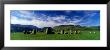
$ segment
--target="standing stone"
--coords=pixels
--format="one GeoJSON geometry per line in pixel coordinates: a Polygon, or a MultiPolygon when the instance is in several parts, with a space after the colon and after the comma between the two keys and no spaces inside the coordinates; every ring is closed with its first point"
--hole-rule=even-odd
{"type": "Polygon", "coordinates": [[[36,34],[36,29],[34,29],[34,34],[36,34]]]}
{"type": "Polygon", "coordinates": [[[34,28],[31,33],[32,34],[34,34],[34,28]]]}
{"type": "Polygon", "coordinates": [[[78,34],[80,34],[80,31],[78,31],[78,34]]]}
{"type": "Polygon", "coordinates": [[[54,34],[54,32],[52,32],[52,28],[50,27],[49,26],[46,30],[46,34],[54,34]]]}
{"type": "Polygon", "coordinates": [[[26,30],[22,31],[25,33],[23,34],[27,34],[27,31],[26,30]]]}
{"type": "Polygon", "coordinates": [[[61,30],[61,34],[64,34],[64,30],[61,30]]]}
{"type": "Polygon", "coordinates": [[[46,34],[48,34],[48,27],[46,30],[46,34]]]}
{"type": "Polygon", "coordinates": [[[70,34],[72,34],[72,30],[70,30],[70,34]]]}
{"type": "Polygon", "coordinates": [[[76,34],[78,34],[78,31],[76,29],[76,34]]]}
{"type": "Polygon", "coordinates": [[[76,31],[74,31],[74,34],[76,34],[76,31]]]}
{"type": "Polygon", "coordinates": [[[81,32],[77,30],[76,29],[76,34],[79,34],[81,32]]]}

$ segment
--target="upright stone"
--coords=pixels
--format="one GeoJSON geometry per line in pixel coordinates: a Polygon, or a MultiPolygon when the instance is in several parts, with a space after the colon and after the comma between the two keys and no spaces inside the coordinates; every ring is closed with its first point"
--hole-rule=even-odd
{"type": "Polygon", "coordinates": [[[61,30],[61,34],[64,34],[64,30],[61,30]]]}
{"type": "Polygon", "coordinates": [[[76,34],[79,34],[78,30],[76,30],[76,34]]]}
{"type": "Polygon", "coordinates": [[[46,30],[46,34],[54,34],[54,32],[52,32],[52,28],[50,27],[49,26],[46,30]]]}
{"type": "Polygon", "coordinates": [[[31,33],[32,34],[34,34],[34,28],[31,33]]]}
{"type": "Polygon", "coordinates": [[[37,32],[35,28],[33,31],[33,34],[37,34],[35,33],[37,32]]]}
{"type": "Polygon", "coordinates": [[[46,30],[46,34],[48,34],[48,27],[46,30]]]}
{"type": "Polygon", "coordinates": [[[72,34],[72,30],[70,30],[70,34],[72,34]]]}
{"type": "Polygon", "coordinates": [[[78,33],[79,35],[81,31],[78,31],[78,33]]]}
{"type": "Polygon", "coordinates": [[[76,31],[74,31],[74,34],[76,34],[76,31]]]}
{"type": "Polygon", "coordinates": [[[27,31],[26,30],[22,31],[25,33],[23,34],[27,34],[27,31]]]}

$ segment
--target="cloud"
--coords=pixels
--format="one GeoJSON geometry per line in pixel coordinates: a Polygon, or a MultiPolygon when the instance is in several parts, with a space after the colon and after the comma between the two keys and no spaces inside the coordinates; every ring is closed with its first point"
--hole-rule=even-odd
{"type": "Polygon", "coordinates": [[[61,15],[63,16],[52,17],[53,20],[65,20],[65,16],[61,15]]]}
{"type": "Polygon", "coordinates": [[[17,24],[28,25],[32,25],[36,26],[40,28],[45,27],[52,27],[60,25],[74,25],[79,24],[80,25],[85,24],[85,25],[89,23],[90,25],[92,21],[93,23],[93,19],[91,19],[97,15],[97,13],[86,12],[84,16],[77,16],[79,15],[71,17],[63,15],[60,15],[50,16],[46,14],[40,13],[42,14],[35,13],[32,11],[12,11],[11,14],[11,24],[17,24]],[[68,17],[70,18],[67,18],[68,17]]]}
{"type": "Polygon", "coordinates": [[[18,10],[12,10],[11,12],[11,16],[16,16],[17,18],[30,19],[35,18],[35,13],[34,15],[33,11],[28,11],[30,10],[26,11],[28,10],[22,10],[16,11],[18,10]]]}
{"type": "Polygon", "coordinates": [[[61,23],[65,22],[63,21],[67,19],[65,18],[66,16],[61,15],[59,16],[53,16],[55,17],[48,16],[47,19],[49,21],[53,21],[61,23]]]}
{"type": "Polygon", "coordinates": [[[93,26],[98,25],[99,25],[100,21],[100,13],[93,12],[95,13],[91,12],[93,13],[89,13],[83,17],[81,23],[80,21],[80,25],[85,25],[90,26],[95,25],[93,26]],[[96,19],[93,18],[98,18],[98,20],[96,19]],[[97,15],[98,15],[98,16],[97,17],[97,15]]]}
{"type": "MultiPolygon", "coordinates": [[[[36,26],[40,28],[45,27],[52,27],[60,25],[65,25],[74,24],[71,22],[67,23],[69,22],[59,23],[58,23],[53,20],[56,18],[51,18],[51,21],[50,19],[46,19],[49,21],[38,20],[34,18],[31,20],[24,19],[18,18],[15,16],[11,16],[11,24],[17,24],[28,25],[32,25],[36,26]]],[[[64,19],[64,18],[62,15],[61,17],[57,18],[59,17],[56,17],[58,21],[60,19],[64,19]]],[[[49,18],[49,17],[48,16],[48,18],[49,18]]]]}
{"type": "Polygon", "coordinates": [[[17,18],[16,16],[12,16],[11,19],[11,24],[17,24],[28,25],[32,24],[31,21],[24,19],[17,18]]]}

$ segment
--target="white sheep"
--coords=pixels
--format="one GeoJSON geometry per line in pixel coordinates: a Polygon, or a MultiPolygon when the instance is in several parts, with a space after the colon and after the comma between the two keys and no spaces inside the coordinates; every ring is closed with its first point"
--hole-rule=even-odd
{"type": "Polygon", "coordinates": [[[94,34],[96,33],[95,31],[94,34]]]}
{"type": "Polygon", "coordinates": [[[88,32],[91,34],[93,32],[88,32]]]}

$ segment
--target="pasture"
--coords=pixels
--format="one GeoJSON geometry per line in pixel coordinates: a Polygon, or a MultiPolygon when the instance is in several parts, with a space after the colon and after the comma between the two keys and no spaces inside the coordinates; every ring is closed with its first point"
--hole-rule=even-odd
{"type": "Polygon", "coordinates": [[[11,37],[10,35],[11,40],[100,40],[100,31],[81,31],[80,34],[73,34],[75,33],[71,34],[57,34],[55,31],[55,34],[46,34],[43,32],[38,32],[35,34],[25,34],[22,32],[17,32],[11,33],[11,37]],[[91,32],[91,33],[90,34],[90,32],[91,32]],[[94,34],[94,32],[95,32],[95,33],[94,34]]]}

